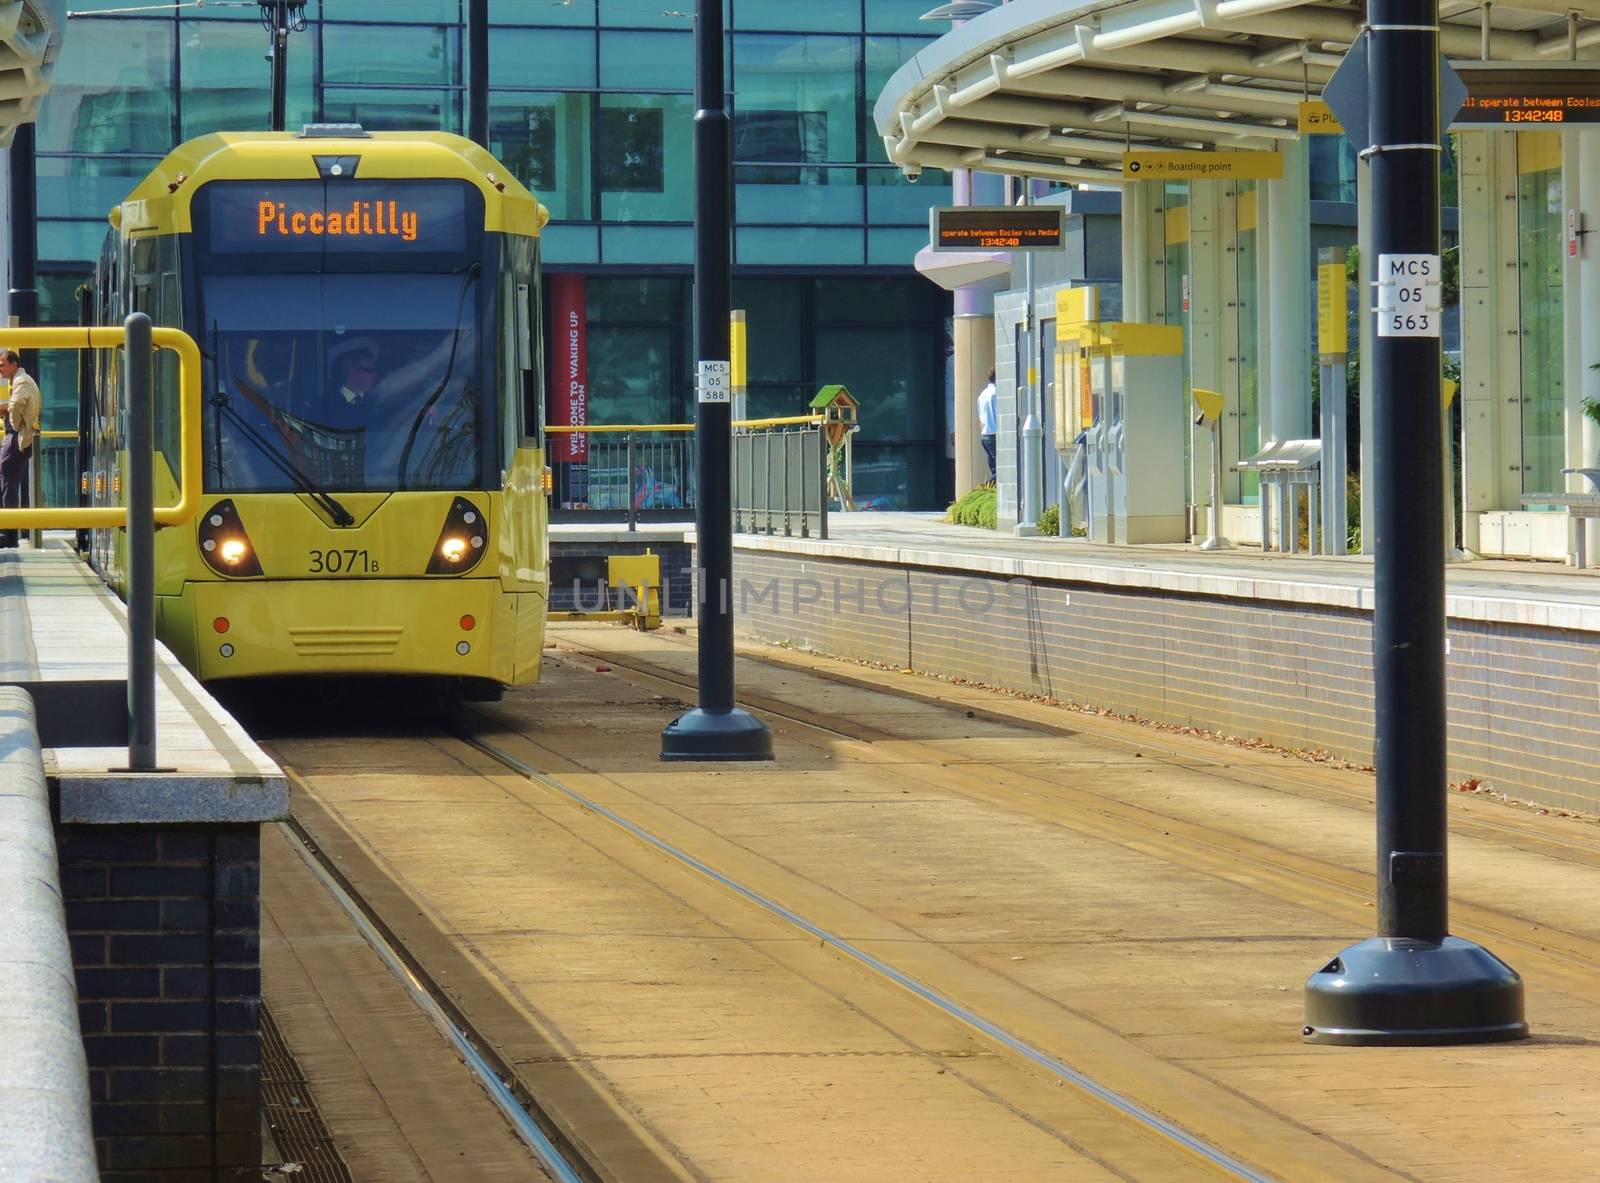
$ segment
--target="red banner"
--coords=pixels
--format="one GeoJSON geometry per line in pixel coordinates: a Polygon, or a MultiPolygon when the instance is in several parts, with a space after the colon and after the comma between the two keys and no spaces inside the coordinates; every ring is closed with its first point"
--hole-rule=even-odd
{"type": "MultiPolygon", "coordinates": [[[[557,274],[550,277],[551,299],[550,361],[552,401],[550,423],[556,426],[583,426],[587,424],[587,352],[586,277],[580,274],[557,274]]],[[[550,455],[555,462],[587,462],[587,435],[575,433],[559,433],[551,438],[550,455]]]]}

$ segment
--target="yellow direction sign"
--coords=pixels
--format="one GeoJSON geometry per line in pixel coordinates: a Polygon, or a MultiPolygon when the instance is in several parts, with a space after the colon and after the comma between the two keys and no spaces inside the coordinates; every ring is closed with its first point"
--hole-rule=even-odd
{"type": "Polygon", "coordinates": [[[1211,151],[1136,151],[1123,153],[1122,177],[1128,180],[1187,180],[1232,179],[1275,180],[1283,178],[1283,159],[1277,152],[1235,150],[1211,151]]]}
{"type": "Polygon", "coordinates": [[[1348,314],[1346,266],[1343,262],[1318,264],[1318,346],[1320,354],[1342,356],[1348,354],[1347,329],[1348,314]]]}
{"type": "Polygon", "coordinates": [[[1319,100],[1309,100],[1299,103],[1299,130],[1302,134],[1319,135],[1334,135],[1343,134],[1343,129],[1337,117],[1327,103],[1319,100]]]}

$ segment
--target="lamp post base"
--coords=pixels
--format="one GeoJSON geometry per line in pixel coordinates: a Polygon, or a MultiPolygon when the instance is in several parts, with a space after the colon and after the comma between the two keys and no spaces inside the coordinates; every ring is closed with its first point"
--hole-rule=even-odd
{"type": "Polygon", "coordinates": [[[660,759],[668,761],[757,761],[774,759],[772,736],[766,725],[748,712],[738,708],[725,711],[707,710],[698,707],[687,711],[662,730],[660,759]]]}
{"type": "Polygon", "coordinates": [[[1518,974],[1493,954],[1468,940],[1447,936],[1441,941],[1376,936],[1346,949],[1306,981],[1304,1041],[1309,1043],[1354,1046],[1409,1046],[1470,1044],[1518,1040],[1529,1034],[1524,1015],[1523,984],[1518,974]]]}

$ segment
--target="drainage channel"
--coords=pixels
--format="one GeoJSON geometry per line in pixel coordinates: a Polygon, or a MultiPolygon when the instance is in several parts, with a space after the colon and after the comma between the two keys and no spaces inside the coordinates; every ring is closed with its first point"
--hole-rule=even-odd
{"type": "Polygon", "coordinates": [[[664,854],[793,925],[832,948],[905,989],[1095,1099],[1123,1117],[1194,1154],[1224,1176],[1250,1183],[1277,1183],[1270,1177],[1185,1129],[1112,1090],[950,998],[779,903],[719,871],[598,802],[570,788],[482,738],[462,732],[459,738],[499,763],[605,819],[664,854]]]}
{"type": "Polygon", "coordinates": [[[599,1183],[600,1178],[526,1091],[516,1084],[515,1072],[488,1049],[485,1041],[322,851],[300,823],[292,818],[278,825],[289,843],[349,917],[353,924],[408,992],[413,1001],[455,1049],[517,1133],[557,1183],[599,1183]]]}

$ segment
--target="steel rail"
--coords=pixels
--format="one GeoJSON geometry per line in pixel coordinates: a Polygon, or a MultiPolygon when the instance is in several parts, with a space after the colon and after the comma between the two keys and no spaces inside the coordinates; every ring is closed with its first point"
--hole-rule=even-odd
{"type": "Polygon", "coordinates": [[[527,1107],[520,1101],[479,1046],[486,1043],[458,1012],[440,1001],[438,988],[392,938],[379,918],[294,818],[278,825],[290,845],[350,919],[364,939],[406,989],[414,1003],[451,1044],[526,1145],[559,1183],[593,1183],[599,1176],[585,1163],[581,1171],[568,1160],[579,1156],[570,1148],[559,1148],[527,1107]]]}
{"type": "Polygon", "coordinates": [[[1274,1183],[1272,1176],[1266,1175],[1196,1135],[1105,1086],[929,986],[781,904],[734,879],[599,802],[589,798],[478,736],[461,734],[462,740],[506,767],[564,796],[587,811],[602,817],[657,850],[888,979],[1109,1107],[1193,1154],[1227,1176],[1252,1183],[1274,1183]]]}

